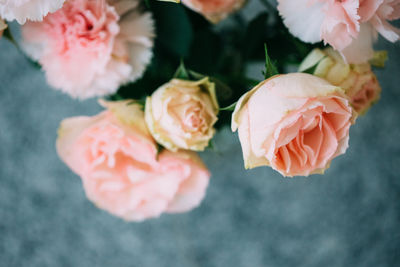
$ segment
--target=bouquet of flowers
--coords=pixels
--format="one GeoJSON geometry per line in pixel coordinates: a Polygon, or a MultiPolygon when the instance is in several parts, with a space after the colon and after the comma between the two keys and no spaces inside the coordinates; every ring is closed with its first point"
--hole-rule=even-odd
{"type": "Polygon", "coordinates": [[[100,208],[128,221],[140,221],[167,213],[186,212],[198,206],[204,198],[210,178],[209,172],[197,153],[213,147],[213,137],[220,127],[229,126],[240,137],[245,169],[268,166],[287,177],[323,174],[329,167],[333,159],[347,151],[349,142],[349,130],[359,116],[364,115],[379,98],[381,88],[372,68],[382,68],[388,57],[386,51],[375,51],[373,45],[379,35],[391,42],[399,41],[400,30],[389,23],[400,18],[400,0],[295,0],[261,1],[266,11],[254,17],[244,17],[240,10],[253,0],[26,0],[14,1],[0,1],[0,34],[28,56],[34,67],[42,68],[49,86],[79,100],[96,97],[104,110],[96,116],[66,118],[60,125],[56,147],[59,156],[82,180],[87,197],[100,208]],[[262,61],[264,80],[260,81],[247,77],[249,64],[262,61]],[[21,27],[21,38],[15,38],[7,23],[15,20],[21,27]]]}

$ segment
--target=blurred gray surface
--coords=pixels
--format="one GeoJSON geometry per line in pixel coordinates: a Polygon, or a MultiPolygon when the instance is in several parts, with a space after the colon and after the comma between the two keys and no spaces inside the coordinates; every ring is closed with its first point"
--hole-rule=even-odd
{"type": "Polygon", "coordinates": [[[216,136],[217,153],[207,152],[201,155],[213,174],[206,198],[199,208],[189,213],[180,215],[167,215],[138,224],[125,222],[96,208],[85,198],[80,179],[76,176],[58,159],[54,146],[58,124],[65,117],[96,114],[100,109],[95,100],[79,102],[49,88],[46,84],[43,73],[32,67],[8,42],[0,40],[0,266],[134,266],[147,267],[308,266],[349,266],[353,267],[400,266],[400,67],[400,46],[381,42],[379,48],[389,50],[391,57],[384,71],[377,71],[383,89],[382,100],[364,117],[360,118],[351,131],[350,147],[347,154],[335,160],[325,176],[314,176],[307,178],[284,179],[269,168],[260,168],[249,171],[244,171],[238,138],[226,129],[216,136]]]}

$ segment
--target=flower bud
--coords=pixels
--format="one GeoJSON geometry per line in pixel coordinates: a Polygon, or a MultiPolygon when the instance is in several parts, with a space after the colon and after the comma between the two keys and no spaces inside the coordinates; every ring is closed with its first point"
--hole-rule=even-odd
{"type": "Polygon", "coordinates": [[[152,96],[147,98],[146,104],[145,115],[146,122],[149,129],[153,136],[159,144],[172,151],[176,151],[182,149],[197,151],[202,151],[208,146],[210,139],[214,136],[215,130],[213,127],[217,120],[217,116],[219,109],[216,97],[215,88],[215,84],[209,81],[209,77],[198,81],[189,81],[177,79],[172,80],[155,91],[152,96]]]}
{"type": "Polygon", "coordinates": [[[365,114],[372,104],[378,100],[380,96],[381,88],[377,80],[376,75],[372,72],[371,65],[367,62],[360,64],[348,64],[344,62],[340,54],[331,48],[328,48],[323,50],[315,49],[306,57],[300,66],[300,72],[312,68],[313,68],[313,74],[326,80],[332,84],[341,87],[349,98],[354,109],[360,114],[365,114]]]}

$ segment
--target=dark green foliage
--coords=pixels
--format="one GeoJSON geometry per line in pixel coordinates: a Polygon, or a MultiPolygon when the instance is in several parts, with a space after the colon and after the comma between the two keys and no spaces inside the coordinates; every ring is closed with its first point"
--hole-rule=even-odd
{"type": "Polygon", "coordinates": [[[153,60],[142,78],[134,83],[122,87],[111,99],[127,98],[140,99],[152,94],[157,88],[174,77],[182,79],[197,80],[207,76],[215,83],[219,103],[222,108],[219,117],[218,127],[230,123],[231,111],[236,101],[246,92],[261,81],[249,80],[245,74],[245,65],[250,62],[261,62],[265,60],[265,52],[264,45],[268,43],[268,52],[266,76],[271,76],[278,72],[283,73],[287,64],[299,64],[303,59],[315,46],[304,43],[292,36],[285,27],[276,10],[269,9],[248,22],[241,17],[240,13],[233,15],[225,25],[216,27],[211,24],[200,15],[187,9],[182,4],[154,1],[147,1],[143,6],[151,11],[156,22],[157,37],[155,43],[153,60]],[[273,65],[269,58],[273,58],[273,65]]]}

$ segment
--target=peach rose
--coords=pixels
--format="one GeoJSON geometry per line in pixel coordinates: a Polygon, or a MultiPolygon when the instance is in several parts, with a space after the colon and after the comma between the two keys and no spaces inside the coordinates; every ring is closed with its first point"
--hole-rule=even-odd
{"type": "Polygon", "coordinates": [[[349,134],[349,129],[354,117],[350,104],[341,88],[331,85],[326,81],[313,75],[300,73],[294,73],[275,76],[262,82],[253,89],[241,97],[232,116],[232,131],[239,129],[239,136],[242,148],[246,168],[252,168],[265,165],[270,166],[285,176],[295,176],[299,175],[306,176],[317,173],[323,173],[329,166],[332,159],[345,152],[348,146],[349,134]]]}
{"type": "Polygon", "coordinates": [[[150,13],[140,13],[139,0],[126,1],[122,0],[68,0],[62,8],[54,13],[49,15],[41,22],[29,22],[22,27],[24,49],[33,59],[38,60],[46,74],[47,80],[50,85],[74,97],[82,99],[115,93],[121,85],[140,78],[151,59],[154,33],[153,22],[150,13]]]}
{"type": "Polygon", "coordinates": [[[0,19],[0,39],[2,36],[4,31],[7,27],[7,25],[4,21],[0,19]]]}
{"type": "Polygon", "coordinates": [[[37,21],[41,21],[48,13],[53,12],[61,8],[65,0],[0,0],[0,16],[9,21],[16,20],[21,24],[25,24],[26,20],[37,21]]]}
{"type": "Polygon", "coordinates": [[[201,14],[207,18],[210,22],[217,23],[224,19],[230,14],[238,10],[245,4],[246,0],[182,0],[182,3],[193,10],[201,14]]]}
{"type": "Polygon", "coordinates": [[[219,108],[215,92],[215,84],[210,82],[208,78],[197,81],[188,81],[176,79],[172,80],[155,91],[152,96],[147,98],[145,114],[146,122],[150,131],[157,142],[173,152],[179,149],[185,149],[197,151],[203,151],[208,145],[215,132],[213,127],[217,120],[217,116],[219,108]]]}
{"type": "Polygon", "coordinates": [[[157,147],[146,127],[144,120],[144,115],[140,105],[127,101],[118,102],[101,102],[109,109],[93,117],[78,117],[66,119],[61,123],[57,145],[57,150],[60,157],[74,172],[81,176],[87,197],[100,208],[129,221],[138,221],[159,216],[164,212],[173,213],[187,211],[197,206],[204,197],[210,175],[204,165],[196,154],[187,152],[180,152],[174,153],[166,151],[157,156],[157,147]]]}
{"type": "Polygon", "coordinates": [[[400,37],[400,31],[389,23],[389,22],[400,18],[400,0],[348,0],[344,1],[330,0],[278,0],[278,9],[284,20],[285,25],[287,26],[292,34],[304,41],[314,43],[322,40],[339,51],[346,60],[351,63],[362,63],[373,57],[373,44],[378,32],[387,39],[392,42],[398,41],[400,37]]]}
{"type": "Polygon", "coordinates": [[[368,62],[361,64],[349,64],[345,63],[339,53],[330,48],[324,49],[326,50],[315,49],[307,56],[301,65],[299,71],[303,71],[313,66],[317,65],[313,74],[322,78],[334,85],[342,88],[349,97],[353,108],[360,114],[365,114],[372,104],[379,100],[381,88],[374,73],[372,72],[370,64],[368,62]]]}

